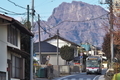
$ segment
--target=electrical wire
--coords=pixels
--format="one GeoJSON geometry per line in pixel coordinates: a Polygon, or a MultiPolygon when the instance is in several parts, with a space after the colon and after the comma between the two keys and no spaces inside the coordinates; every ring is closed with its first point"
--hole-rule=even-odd
{"type": "MultiPolygon", "coordinates": [[[[40,32],[45,32],[50,35],[52,34],[50,33],[47,31],[41,26],[40,26],[43,31],[40,32]]],[[[38,20],[35,21],[39,24],[38,20]]],[[[34,16],[38,19],[36,15],[34,16]]],[[[40,22],[42,22],[41,19],[40,22]]],[[[47,26],[49,26],[48,24],[47,26]]],[[[45,23],[44,22],[44,24],[45,24],[45,23]]],[[[52,36],[53,36],[54,35],[52,35],[52,36]]]]}
{"type": "Polygon", "coordinates": [[[8,13],[0,10],[0,12],[5,13],[3,14],[8,14],[8,13]]]}
{"type": "Polygon", "coordinates": [[[18,13],[11,11],[8,10],[4,8],[0,7],[0,9],[5,10],[3,11],[8,11],[4,13],[7,14],[7,12],[14,13],[12,14],[18,15],[22,15],[26,14],[26,12],[24,13],[18,13]]]}
{"type": "Polygon", "coordinates": [[[48,0],[43,0],[45,1],[34,7],[42,6],[46,6],[44,4],[50,3],[55,1],[56,0],[52,0],[48,2],[44,2],[48,0]]]}
{"type": "Polygon", "coordinates": [[[108,13],[106,14],[104,14],[98,17],[94,18],[88,20],[78,21],[66,20],[62,21],[56,25],[51,28],[49,28],[49,30],[65,22],[81,22],[92,21],[98,19],[99,19],[104,16],[110,14],[108,13]]]}
{"type": "MultiPolygon", "coordinates": [[[[108,17],[109,13],[105,14],[104,14],[95,18],[89,19],[90,20],[77,21],[68,20],[62,21],[56,25],[51,28],[47,29],[44,29],[44,28],[40,26],[41,27],[43,31],[42,32],[44,31],[45,32],[50,35],[51,35],[50,31],[49,33],[48,30],[52,29],[57,26],[65,22],[81,22],[92,21],[98,19],[100,19],[106,15],[107,15],[108,17]]],[[[90,29],[89,31],[93,30],[104,29],[105,31],[105,28],[97,28],[95,29],[90,29]]],[[[50,26],[46,23],[45,22],[40,20],[40,22],[41,22],[48,26],[48,27],[52,27],[50,26]]],[[[87,29],[86,31],[88,31],[87,29]]],[[[38,19],[38,18],[37,17],[37,19],[38,19]]],[[[37,21],[36,20],[36,22],[37,22],[37,21]]],[[[54,35],[53,34],[53,36],[54,36],[54,35]]]]}
{"type": "Polygon", "coordinates": [[[23,9],[27,10],[27,8],[21,6],[10,0],[8,0],[8,1],[16,6],[17,6],[23,9]]]}
{"type": "MultiPolygon", "coordinates": [[[[100,18],[102,17],[109,14],[109,13],[106,14],[104,14],[98,17],[90,19],[90,20],[77,21],[74,21],[68,20],[62,21],[56,25],[51,28],[50,28],[46,30],[42,27],[40,26],[44,32],[48,33],[50,35],[52,34],[46,31],[52,29],[61,24],[65,22],[83,22],[90,21],[98,19],[102,19],[100,18]]],[[[49,27],[52,27],[50,26],[44,22],[42,21],[40,21],[49,27]]],[[[103,28],[96,28],[99,29],[105,29],[103,28]]],[[[93,30],[97,30],[95,29],[90,29],[93,30]]]]}

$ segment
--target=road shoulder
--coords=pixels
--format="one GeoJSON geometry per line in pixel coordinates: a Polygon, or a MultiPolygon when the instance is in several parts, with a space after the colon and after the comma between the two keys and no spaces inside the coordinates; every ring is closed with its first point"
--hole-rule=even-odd
{"type": "Polygon", "coordinates": [[[97,79],[100,80],[105,80],[104,75],[102,75],[97,79]]]}

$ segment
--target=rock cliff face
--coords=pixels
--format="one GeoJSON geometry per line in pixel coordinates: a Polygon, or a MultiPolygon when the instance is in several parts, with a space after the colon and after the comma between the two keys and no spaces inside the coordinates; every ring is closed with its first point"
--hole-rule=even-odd
{"type": "MultiPolygon", "coordinates": [[[[48,36],[55,36],[53,35],[57,34],[57,30],[59,30],[59,35],[64,38],[71,41],[76,43],[79,44],[82,42],[82,43],[89,42],[89,43],[97,46],[101,46],[102,42],[103,42],[103,38],[105,34],[106,33],[104,29],[105,23],[107,23],[109,22],[105,19],[101,19],[107,17],[107,11],[101,7],[96,5],[93,5],[79,1],[73,1],[72,3],[68,3],[64,2],[54,9],[52,14],[48,19],[47,21],[41,21],[41,25],[43,29],[44,27],[44,32],[41,33],[42,40],[43,40],[50,37],[48,36]]],[[[37,33],[35,38],[37,39],[38,34],[37,33]]],[[[37,28],[36,29],[37,31],[37,28]]]]}

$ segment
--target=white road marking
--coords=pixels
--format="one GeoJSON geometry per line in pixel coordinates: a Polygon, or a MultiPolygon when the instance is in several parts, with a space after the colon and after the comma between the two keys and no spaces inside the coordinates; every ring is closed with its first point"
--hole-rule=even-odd
{"type": "MultiPolygon", "coordinates": [[[[67,78],[64,79],[62,78],[56,80],[85,80],[82,78],[78,78],[80,79],[76,78],[78,79],[74,78],[69,79],[67,78]]],[[[87,78],[86,80],[91,80],[91,78],[87,78]]]]}
{"type": "Polygon", "coordinates": [[[67,79],[62,79],[65,80],[69,80],[67,79]]]}
{"type": "Polygon", "coordinates": [[[79,78],[79,80],[83,80],[83,78],[79,78]]]}
{"type": "MultiPolygon", "coordinates": [[[[56,80],[85,80],[82,78],[77,79],[79,78],[73,78],[69,79],[66,77],[75,76],[73,75],[68,75],[70,76],[66,76],[58,79],[56,80]]],[[[101,76],[99,75],[96,76],[92,79],[95,80],[99,77],[101,76]]],[[[86,80],[91,80],[91,78],[87,78],[86,80]]]]}
{"type": "Polygon", "coordinates": [[[94,78],[93,80],[94,80],[98,77],[100,76],[98,75],[95,77],[94,78]]]}
{"type": "Polygon", "coordinates": [[[75,75],[68,75],[70,76],[65,76],[61,78],[60,78],[56,80],[61,80],[68,77],[73,76],[75,75]]]}
{"type": "Polygon", "coordinates": [[[92,80],[89,78],[85,79],[88,80],[92,80]]]}
{"type": "Polygon", "coordinates": [[[70,79],[73,80],[77,80],[74,78],[70,79]]]}

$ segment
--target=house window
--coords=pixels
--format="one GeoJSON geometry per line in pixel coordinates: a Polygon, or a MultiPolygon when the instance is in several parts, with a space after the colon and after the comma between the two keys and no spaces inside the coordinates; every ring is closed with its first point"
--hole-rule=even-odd
{"type": "Polygon", "coordinates": [[[6,73],[4,72],[0,72],[0,80],[6,80],[6,73]]]}
{"type": "Polygon", "coordinates": [[[21,78],[21,76],[23,69],[23,65],[22,58],[20,58],[16,56],[12,55],[12,77],[15,78],[21,78]]]}
{"type": "Polygon", "coordinates": [[[18,46],[18,36],[17,29],[14,27],[10,25],[6,28],[8,29],[8,34],[7,41],[14,45],[18,46]]]}

